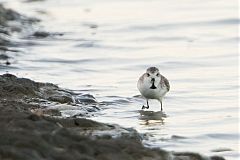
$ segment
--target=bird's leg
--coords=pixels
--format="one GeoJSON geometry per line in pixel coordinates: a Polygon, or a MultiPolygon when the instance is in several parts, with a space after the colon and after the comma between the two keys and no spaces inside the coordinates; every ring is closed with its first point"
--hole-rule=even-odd
{"type": "Polygon", "coordinates": [[[145,108],[149,109],[148,99],[147,101],[147,107],[145,108]]]}
{"type": "Polygon", "coordinates": [[[149,108],[148,99],[147,101],[147,107],[143,105],[142,108],[142,109],[146,109],[144,108],[148,109],[149,108]]]}
{"type": "Polygon", "coordinates": [[[162,100],[160,100],[161,108],[161,112],[163,110],[162,107],[162,100]]]}

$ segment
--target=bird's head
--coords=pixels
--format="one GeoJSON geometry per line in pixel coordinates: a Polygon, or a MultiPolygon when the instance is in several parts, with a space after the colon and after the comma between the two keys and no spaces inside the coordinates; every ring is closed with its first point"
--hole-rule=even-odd
{"type": "Polygon", "coordinates": [[[144,78],[147,82],[148,83],[150,84],[150,89],[156,89],[161,80],[161,76],[158,68],[154,67],[149,67],[146,71],[145,76],[144,74],[144,78]]]}

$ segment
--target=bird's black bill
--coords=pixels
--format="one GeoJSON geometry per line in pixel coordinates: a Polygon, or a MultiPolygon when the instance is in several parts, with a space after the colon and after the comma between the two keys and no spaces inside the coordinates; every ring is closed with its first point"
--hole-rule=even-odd
{"type": "Polygon", "coordinates": [[[156,89],[156,87],[153,83],[152,86],[151,85],[150,89],[156,89]]]}
{"type": "Polygon", "coordinates": [[[153,81],[151,88],[150,86],[150,89],[156,89],[156,86],[155,86],[153,81]]]}
{"type": "Polygon", "coordinates": [[[156,89],[156,86],[154,85],[155,79],[153,78],[151,79],[152,85],[150,88],[151,89],[156,89]]]}

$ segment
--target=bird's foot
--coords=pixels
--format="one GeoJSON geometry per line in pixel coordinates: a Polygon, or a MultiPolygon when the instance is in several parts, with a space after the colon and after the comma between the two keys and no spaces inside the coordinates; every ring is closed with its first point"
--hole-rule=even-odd
{"type": "Polygon", "coordinates": [[[143,109],[149,109],[149,106],[147,106],[147,107],[143,105],[142,108],[143,109]]]}

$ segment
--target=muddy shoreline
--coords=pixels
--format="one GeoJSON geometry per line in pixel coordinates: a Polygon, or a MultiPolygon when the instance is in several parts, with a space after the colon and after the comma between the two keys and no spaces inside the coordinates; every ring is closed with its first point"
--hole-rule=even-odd
{"type": "MultiPolygon", "coordinates": [[[[91,95],[78,94],[66,89],[60,88],[56,85],[49,83],[45,83],[35,82],[29,79],[23,78],[19,78],[11,74],[0,75],[0,125],[1,129],[0,136],[0,159],[27,159],[25,160],[40,159],[61,159],[108,160],[166,160],[170,159],[179,160],[201,160],[205,159],[220,160],[224,159],[218,156],[208,157],[194,153],[178,153],[165,151],[158,148],[152,149],[143,146],[141,135],[135,130],[130,128],[126,128],[116,125],[100,123],[87,119],[90,116],[94,116],[101,108],[96,99],[91,95]],[[77,107],[80,111],[78,114],[63,118],[61,109],[48,106],[77,107]]],[[[0,4],[0,69],[11,66],[12,52],[19,52],[14,47],[20,45],[10,40],[12,32],[21,32],[26,25],[38,22],[38,19],[26,17],[12,10],[6,8],[0,4]],[[13,26],[8,23],[10,21],[15,21],[19,24],[13,26]]],[[[38,33],[33,36],[48,36],[49,34],[38,33]]]]}
{"type": "MultiPolygon", "coordinates": [[[[0,116],[1,136],[0,155],[1,159],[76,159],[105,159],[103,160],[110,159],[137,159],[172,159],[176,160],[181,159],[195,159],[199,160],[206,159],[224,159],[220,157],[210,157],[210,158],[194,153],[173,153],[158,149],[152,149],[144,147],[141,142],[142,137],[133,129],[123,128],[117,125],[107,124],[97,122],[84,118],[76,118],[72,117],[68,118],[60,118],[61,113],[57,110],[48,109],[41,102],[45,101],[52,102],[59,104],[63,104],[72,103],[69,97],[67,99],[65,93],[71,94],[64,89],[63,89],[49,83],[40,83],[24,78],[19,78],[10,74],[0,75],[0,116]],[[53,96],[58,97],[59,98],[49,98],[53,96]]],[[[87,102],[83,101],[86,108],[88,103],[92,103],[92,101],[87,102]]]]}

